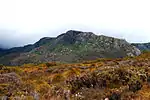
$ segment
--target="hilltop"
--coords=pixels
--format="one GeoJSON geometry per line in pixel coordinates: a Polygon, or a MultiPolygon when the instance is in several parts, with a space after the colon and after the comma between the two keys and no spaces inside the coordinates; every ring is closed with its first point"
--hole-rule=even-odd
{"type": "Polygon", "coordinates": [[[70,63],[79,62],[85,60],[93,60],[99,58],[120,58],[128,56],[136,56],[140,54],[140,50],[133,46],[125,40],[106,36],[102,35],[95,35],[94,33],[90,32],[84,32],[72,30],[67,31],[67,32],[60,35],[55,38],[46,37],[39,40],[39,41],[34,44],[28,45],[23,47],[19,47],[8,49],[9,50],[0,51],[0,62],[1,64],[10,65],[20,65],[29,63],[33,63],[37,64],[45,62],[53,61],[66,63],[70,63]]]}
{"type": "Polygon", "coordinates": [[[79,62],[85,60],[93,60],[97,58],[121,58],[127,56],[136,56],[140,54],[141,52],[137,48],[133,46],[125,40],[115,38],[102,35],[95,35],[94,33],[90,32],[84,32],[72,30],[71,30],[60,35],[55,38],[46,37],[41,39],[37,42],[34,44],[28,45],[23,47],[19,47],[13,48],[0,52],[0,62],[1,64],[10,65],[20,65],[29,63],[33,63],[37,64],[45,62],[54,61],[59,62],[70,63],[79,62]]]}

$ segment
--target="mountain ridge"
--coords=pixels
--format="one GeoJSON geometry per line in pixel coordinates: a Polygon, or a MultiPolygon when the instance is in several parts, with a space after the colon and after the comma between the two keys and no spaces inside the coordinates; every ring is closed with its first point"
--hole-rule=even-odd
{"type": "Polygon", "coordinates": [[[150,51],[150,42],[148,43],[132,43],[132,45],[133,45],[142,51],[150,51]]]}
{"type": "Polygon", "coordinates": [[[94,33],[90,32],[85,32],[73,30],[70,30],[54,38],[48,37],[41,38],[39,41],[31,45],[27,45],[27,46],[9,49],[5,51],[4,55],[1,55],[0,59],[0,63],[8,65],[19,65],[29,63],[39,63],[52,61],[65,62],[76,62],[86,60],[91,60],[99,58],[115,58],[129,56],[135,56],[141,54],[140,50],[133,46],[125,40],[112,37],[110,37],[102,35],[95,35],[94,33]]]}

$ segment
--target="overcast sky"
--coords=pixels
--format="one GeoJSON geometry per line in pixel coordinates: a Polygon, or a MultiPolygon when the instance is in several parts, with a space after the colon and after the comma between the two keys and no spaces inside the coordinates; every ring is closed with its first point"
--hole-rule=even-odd
{"type": "Polygon", "coordinates": [[[150,4],[150,0],[0,0],[0,45],[7,47],[18,46],[30,43],[33,43],[43,37],[50,36],[48,37],[56,36],[71,29],[85,31],[90,31],[96,34],[102,34],[121,38],[125,39],[130,42],[150,42],[150,4]]]}

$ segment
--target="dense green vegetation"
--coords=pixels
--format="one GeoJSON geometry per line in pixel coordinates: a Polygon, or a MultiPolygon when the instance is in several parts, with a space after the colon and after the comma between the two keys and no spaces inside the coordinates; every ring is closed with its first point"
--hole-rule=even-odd
{"type": "Polygon", "coordinates": [[[136,57],[131,57],[112,59],[106,59],[102,58],[95,60],[88,61],[84,61],[79,63],[66,64],[60,63],[50,62],[39,64],[27,64],[19,66],[8,66],[0,65],[0,98],[2,99],[7,98],[11,100],[50,100],[103,100],[107,98],[110,100],[150,100],[150,52],[146,52],[136,57]]]}

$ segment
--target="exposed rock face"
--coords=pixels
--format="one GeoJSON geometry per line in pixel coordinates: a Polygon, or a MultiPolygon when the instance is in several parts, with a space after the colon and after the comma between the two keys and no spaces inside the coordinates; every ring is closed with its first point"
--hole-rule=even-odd
{"type": "Polygon", "coordinates": [[[48,38],[50,37],[43,38],[39,41],[32,45],[31,45],[29,49],[27,48],[20,52],[19,51],[19,55],[17,52],[12,52],[2,57],[0,57],[0,63],[6,64],[17,65],[23,64],[26,63],[39,63],[52,61],[65,62],[77,62],[83,60],[92,60],[98,58],[113,58],[129,56],[136,56],[140,54],[141,53],[140,50],[135,47],[127,42],[126,40],[119,39],[111,37],[104,36],[102,35],[98,36],[91,32],[85,32],[70,30],[63,34],[62,34],[55,38],[48,38]]]}
{"type": "Polygon", "coordinates": [[[89,39],[95,37],[93,36],[97,36],[96,35],[90,32],[84,32],[71,30],[69,31],[66,32],[66,33],[59,35],[56,39],[58,44],[59,43],[70,44],[74,44],[80,42],[85,42],[89,40],[89,39]]]}

